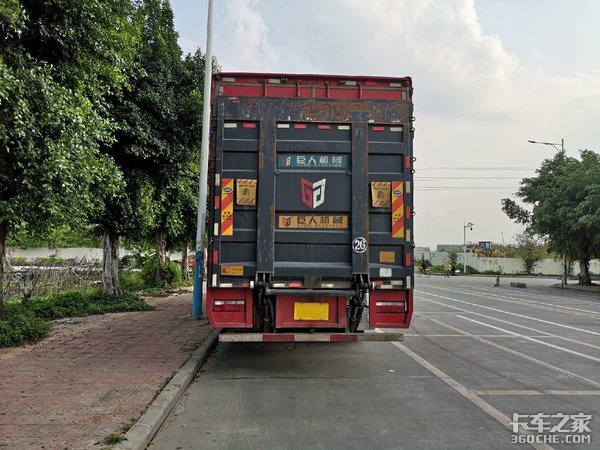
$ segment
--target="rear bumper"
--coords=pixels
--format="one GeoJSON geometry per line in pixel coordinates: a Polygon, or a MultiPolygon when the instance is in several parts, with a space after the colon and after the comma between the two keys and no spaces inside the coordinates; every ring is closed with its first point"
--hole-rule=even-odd
{"type": "Polygon", "coordinates": [[[354,342],[375,341],[380,342],[403,341],[403,333],[380,333],[368,332],[366,333],[221,333],[219,336],[219,342],[312,342],[354,342]]]}
{"type": "MultiPolygon", "coordinates": [[[[310,295],[298,295],[294,290],[294,295],[279,294],[275,296],[275,328],[280,329],[331,329],[332,332],[347,329],[346,300],[345,296],[310,295]],[[322,304],[323,311],[319,314],[302,316],[300,309],[300,304],[322,304]]],[[[261,329],[255,326],[254,293],[250,288],[208,288],[206,308],[210,323],[213,328],[231,328],[261,329]]],[[[375,289],[370,291],[369,298],[368,320],[365,328],[409,328],[413,310],[413,291],[409,289],[375,289]]]]}

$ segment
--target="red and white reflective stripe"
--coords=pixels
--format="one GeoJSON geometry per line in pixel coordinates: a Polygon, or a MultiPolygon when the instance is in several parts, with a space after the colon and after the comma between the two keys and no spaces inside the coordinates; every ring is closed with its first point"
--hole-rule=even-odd
{"type": "Polygon", "coordinates": [[[226,312],[235,313],[245,312],[245,304],[246,304],[245,300],[214,300],[212,303],[212,310],[217,313],[228,313],[226,312]]]}
{"type": "Polygon", "coordinates": [[[383,126],[372,126],[371,129],[373,131],[385,131],[385,127],[383,126]]]}
{"type": "Polygon", "coordinates": [[[215,300],[214,302],[213,300],[213,305],[217,306],[228,305],[242,305],[246,303],[246,301],[244,300],[215,300]]]}
{"type": "Polygon", "coordinates": [[[297,123],[295,124],[294,125],[294,129],[305,129],[307,128],[307,124],[303,123],[297,123]]]}
{"type": "Polygon", "coordinates": [[[376,301],[376,306],[396,306],[405,302],[403,301],[395,302],[381,301],[376,301]]]}
{"type": "Polygon", "coordinates": [[[328,130],[332,128],[332,126],[328,124],[320,124],[316,127],[320,130],[328,130]]]}
{"type": "Polygon", "coordinates": [[[400,341],[404,339],[402,333],[223,333],[219,335],[219,342],[348,342],[371,341],[400,341]]]}

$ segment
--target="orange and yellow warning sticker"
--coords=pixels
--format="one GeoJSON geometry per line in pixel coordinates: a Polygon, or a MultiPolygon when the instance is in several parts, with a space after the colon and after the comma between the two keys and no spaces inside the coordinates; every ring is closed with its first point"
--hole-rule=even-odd
{"type": "Polygon", "coordinates": [[[394,251],[380,251],[379,254],[379,262],[381,263],[385,263],[394,264],[396,261],[396,256],[394,251]]]}
{"type": "Polygon", "coordinates": [[[371,182],[372,206],[376,208],[390,207],[390,182],[371,182]]]}
{"type": "Polygon", "coordinates": [[[391,202],[392,224],[392,238],[404,238],[404,213],[403,190],[403,183],[398,181],[391,181],[391,202]]]}
{"type": "Polygon", "coordinates": [[[239,265],[231,266],[224,265],[222,266],[221,267],[221,275],[224,276],[243,276],[244,274],[244,267],[239,265]]]}
{"type": "Polygon", "coordinates": [[[221,235],[225,236],[229,236],[233,235],[233,212],[234,190],[234,179],[230,178],[223,178],[221,192],[221,235]]]}
{"type": "Polygon", "coordinates": [[[252,206],[256,206],[256,192],[257,180],[253,179],[236,179],[236,201],[238,205],[252,206]]]}

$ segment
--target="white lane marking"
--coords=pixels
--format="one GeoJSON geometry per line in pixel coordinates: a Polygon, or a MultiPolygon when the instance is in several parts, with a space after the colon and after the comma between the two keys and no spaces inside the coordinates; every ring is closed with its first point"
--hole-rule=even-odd
{"type": "Polygon", "coordinates": [[[600,363],[600,359],[593,356],[589,355],[562,347],[546,342],[530,337],[519,334],[502,328],[460,315],[456,315],[456,317],[493,329],[497,331],[504,332],[513,336],[518,337],[558,350],[578,356],[595,361],[600,363]]]}
{"type": "Polygon", "coordinates": [[[542,396],[546,395],[557,396],[600,396],[600,390],[546,390],[542,391],[532,390],[472,390],[472,392],[480,396],[542,396]]]}
{"type": "MultiPolygon", "coordinates": [[[[594,315],[600,315],[600,311],[595,311],[577,308],[570,307],[554,303],[550,303],[535,301],[517,297],[505,296],[501,296],[496,293],[493,294],[488,292],[493,290],[489,289],[475,288],[472,290],[479,291],[484,291],[484,295],[491,297],[497,297],[503,299],[509,299],[528,304],[549,306],[554,308],[558,308],[570,310],[587,313],[594,315]]],[[[466,293],[465,291],[461,291],[462,293],[466,293]]]]}
{"type": "MultiPolygon", "coordinates": [[[[532,292],[520,292],[519,295],[529,297],[547,299],[555,299],[562,302],[567,301],[570,303],[576,302],[577,303],[581,303],[587,305],[600,306],[599,302],[595,301],[585,300],[581,297],[589,298],[589,294],[585,294],[585,293],[573,296],[569,296],[565,295],[561,296],[549,293],[544,293],[540,292],[539,288],[533,288],[536,289],[532,292]]],[[[494,291],[497,290],[504,292],[508,294],[514,294],[514,288],[512,289],[500,287],[488,288],[478,287],[476,288],[482,289],[486,289],[494,291]]]]}
{"type": "MultiPolygon", "coordinates": [[[[513,431],[512,420],[508,417],[451,377],[402,344],[397,342],[390,343],[396,347],[452,388],[462,396],[470,401],[483,411],[492,417],[507,428],[513,431]]],[[[531,444],[534,448],[542,450],[552,450],[552,448],[546,444],[531,444]]],[[[531,433],[521,427],[519,434],[531,435],[531,433]]]]}
{"type": "Polygon", "coordinates": [[[529,356],[525,354],[479,337],[468,332],[430,317],[426,318],[452,330],[469,336],[478,341],[486,344],[498,349],[514,355],[531,362],[568,376],[600,389],[600,383],[594,381],[577,374],[529,356]]]}
{"type": "MultiPolygon", "coordinates": [[[[403,337],[457,337],[466,338],[471,337],[466,335],[458,334],[404,334],[403,337]]],[[[503,334],[494,334],[482,335],[480,334],[475,336],[481,337],[506,338],[516,338],[521,336],[514,336],[503,334]]],[[[549,337],[544,335],[545,336],[529,336],[534,337],[542,338],[549,337]]]]}
{"type": "MultiPolygon", "coordinates": [[[[557,335],[546,331],[540,330],[491,316],[479,313],[466,309],[455,306],[447,305],[444,303],[429,299],[421,298],[418,300],[429,302],[440,305],[443,305],[456,310],[473,315],[486,318],[498,322],[507,324],[516,327],[521,328],[537,333],[546,335],[546,337],[551,338],[557,338],[580,345],[600,350],[600,346],[595,345],[570,338],[557,335]]],[[[543,336],[537,336],[540,337],[545,337],[543,336]]]]}
{"type": "MultiPolygon", "coordinates": [[[[569,314],[579,316],[583,316],[595,318],[600,318],[600,313],[587,310],[571,311],[572,308],[555,305],[545,306],[538,302],[533,302],[518,298],[486,293],[485,296],[507,303],[518,304],[524,306],[528,306],[536,308],[569,314]]],[[[445,291],[479,297],[483,295],[477,292],[473,292],[473,289],[465,290],[454,289],[438,287],[437,286],[433,288],[445,291]]]]}
{"type": "Polygon", "coordinates": [[[595,332],[579,328],[540,319],[528,316],[494,308],[474,303],[443,296],[422,291],[417,291],[417,292],[428,295],[444,299],[477,307],[509,315],[543,323],[563,328],[599,336],[600,336],[600,333],[595,332]]]}

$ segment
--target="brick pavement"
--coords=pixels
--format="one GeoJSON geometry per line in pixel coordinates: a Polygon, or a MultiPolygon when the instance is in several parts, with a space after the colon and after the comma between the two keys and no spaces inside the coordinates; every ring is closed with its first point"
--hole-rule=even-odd
{"type": "Polygon", "coordinates": [[[190,318],[191,294],[186,293],[169,297],[147,299],[156,309],[152,311],[111,314],[71,320],[57,324],[50,337],[34,345],[0,350],[0,449],[105,449],[103,441],[109,434],[120,432],[125,424],[131,424],[153,399],[156,393],[208,335],[210,330],[206,322],[190,318]]]}

